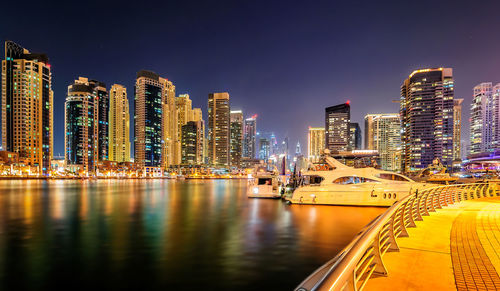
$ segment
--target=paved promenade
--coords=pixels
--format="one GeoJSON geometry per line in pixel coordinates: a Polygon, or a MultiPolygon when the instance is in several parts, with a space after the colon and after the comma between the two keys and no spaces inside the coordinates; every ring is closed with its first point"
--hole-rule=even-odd
{"type": "Polygon", "coordinates": [[[399,252],[388,253],[383,257],[390,276],[371,279],[366,286],[366,290],[500,290],[500,197],[464,201],[438,210],[424,217],[424,221],[416,221],[417,228],[408,228],[409,237],[398,238],[399,252]]]}

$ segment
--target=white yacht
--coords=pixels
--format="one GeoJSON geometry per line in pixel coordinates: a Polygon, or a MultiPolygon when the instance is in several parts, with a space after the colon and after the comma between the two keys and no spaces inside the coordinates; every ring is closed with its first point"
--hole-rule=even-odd
{"type": "Polygon", "coordinates": [[[426,185],[421,183],[416,182],[403,175],[387,171],[380,170],[373,168],[355,168],[347,166],[328,156],[325,157],[326,164],[318,166],[313,170],[308,171],[304,173],[299,181],[298,185],[290,197],[285,199],[293,204],[312,204],[335,205],[364,206],[390,206],[400,199],[408,195],[412,191],[426,187],[426,185]]]}
{"type": "Polygon", "coordinates": [[[264,169],[260,169],[255,171],[253,175],[248,179],[247,186],[247,196],[250,198],[281,198],[281,191],[284,186],[281,182],[280,176],[275,172],[270,172],[264,169]]]}

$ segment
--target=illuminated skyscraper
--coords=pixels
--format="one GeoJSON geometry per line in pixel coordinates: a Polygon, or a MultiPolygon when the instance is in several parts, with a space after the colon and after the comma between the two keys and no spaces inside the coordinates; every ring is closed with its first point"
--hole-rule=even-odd
{"type": "Polygon", "coordinates": [[[109,116],[108,118],[109,110],[109,96],[106,87],[105,83],[95,80],[89,80],[88,83],[93,89],[95,95],[97,99],[98,109],[98,160],[108,160],[109,134],[109,116]]]}
{"type": "Polygon", "coordinates": [[[50,169],[50,165],[53,153],[53,92],[51,86],[51,68],[46,55],[31,53],[26,49],[11,41],[5,41],[5,58],[2,63],[2,146],[4,150],[18,153],[20,159],[29,165],[38,168],[39,173],[47,174],[50,169]]]}
{"type": "Polygon", "coordinates": [[[256,120],[257,116],[255,115],[251,117],[244,120],[244,130],[243,153],[243,157],[254,159],[256,158],[256,137],[257,133],[256,120]]]}
{"type": "Polygon", "coordinates": [[[403,172],[417,171],[426,167],[433,162],[434,158],[439,158],[444,165],[451,168],[453,159],[453,132],[454,128],[453,117],[454,82],[451,68],[432,68],[413,71],[404,82],[401,88],[401,112],[402,130],[403,172]]]}
{"type": "Polygon", "coordinates": [[[309,160],[314,163],[319,162],[321,155],[325,148],[325,129],[321,127],[309,127],[308,136],[308,151],[307,155],[309,160]]]}
{"type": "Polygon", "coordinates": [[[230,113],[229,94],[226,92],[222,93],[213,93],[209,94],[208,101],[208,149],[209,161],[212,165],[221,166],[228,166],[230,162],[230,113]]]}
{"type": "Polygon", "coordinates": [[[347,151],[349,147],[350,133],[350,106],[348,101],[347,103],[329,107],[325,108],[325,138],[326,140],[325,147],[331,151],[347,151]]]}
{"type": "Polygon", "coordinates": [[[454,99],[453,114],[453,120],[454,125],[453,136],[453,160],[461,160],[461,129],[462,103],[464,99],[454,99]]]}
{"type": "Polygon", "coordinates": [[[162,166],[162,154],[164,150],[162,141],[163,135],[163,96],[164,86],[160,79],[159,75],[153,72],[143,70],[138,72],[135,86],[134,111],[134,129],[135,133],[134,146],[134,160],[137,165],[145,170],[146,173],[156,171],[162,166]]]}
{"type": "Polygon", "coordinates": [[[129,106],[126,89],[124,86],[117,84],[113,84],[110,90],[109,127],[109,148],[108,152],[110,161],[125,162],[130,162],[130,142],[129,129],[130,125],[129,106]]]}
{"type": "Polygon", "coordinates": [[[65,106],[65,159],[67,167],[72,171],[76,173],[93,174],[96,169],[98,157],[98,117],[99,107],[98,98],[94,89],[94,85],[90,83],[87,78],[80,77],[74,83],[68,86],[68,91],[65,106]]]}
{"type": "Polygon", "coordinates": [[[231,111],[230,116],[231,121],[230,125],[231,135],[230,142],[230,146],[231,166],[239,167],[240,166],[243,148],[243,114],[241,110],[236,111],[231,111]]]}
{"type": "Polygon", "coordinates": [[[182,158],[181,163],[184,165],[188,165],[201,164],[203,161],[203,144],[202,121],[189,121],[181,127],[182,135],[182,144],[181,148],[182,154],[182,158]]]}
{"type": "Polygon", "coordinates": [[[349,130],[350,130],[349,143],[349,149],[352,150],[357,150],[361,149],[362,140],[362,136],[360,127],[358,123],[350,123],[349,130]]]}
{"type": "Polygon", "coordinates": [[[500,147],[500,83],[493,86],[492,82],[482,83],[474,87],[474,93],[471,108],[470,139],[470,154],[475,154],[494,151],[500,147]]]}
{"type": "Polygon", "coordinates": [[[401,171],[401,130],[399,114],[393,113],[395,114],[369,114],[365,116],[365,149],[370,150],[376,150],[379,152],[380,162],[381,169],[392,171],[401,171]]]}
{"type": "Polygon", "coordinates": [[[179,165],[181,162],[181,148],[180,135],[181,129],[178,122],[178,113],[176,105],[175,88],[172,82],[165,78],[159,77],[159,82],[162,87],[162,106],[163,110],[162,115],[162,139],[163,143],[162,156],[162,166],[164,169],[174,165],[179,165]]]}

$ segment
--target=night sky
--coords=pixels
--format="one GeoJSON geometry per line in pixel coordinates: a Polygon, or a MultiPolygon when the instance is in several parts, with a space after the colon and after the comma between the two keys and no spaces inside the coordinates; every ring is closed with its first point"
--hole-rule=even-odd
{"type": "Polygon", "coordinates": [[[279,139],[289,136],[292,149],[298,139],[306,150],[307,126],[324,126],[324,108],[350,100],[352,121],[362,124],[366,113],[390,113],[398,111],[398,104],[390,102],[399,98],[401,82],[415,69],[426,67],[453,67],[457,98],[464,98],[463,139],[468,140],[468,120],[473,85],[485,81],[500,82],[500,1],[494,1],[365,1],[281,1],[234,1],[173,2],[123,1],[114,3],[101,1],[66,1],[59,4],[42,1],[3,1],[0,13],[0,41],[10,39],[34,52],[47,52],[52,67],[54,98],[54,130],[55,154],[64,152],[64,103],[68,85],[80,75],[105,82],[108,88],[115,83],[126,85],[133,110],[133,88],[137,71],[142,69],[153,70],[176,84],[176,94],[189,93],[195,107],[202,107],[205,120],[208,92],[230,92],[232,109],[242,109],[246,117],[258,113],[258,131],[276,132],[279,139]]]}

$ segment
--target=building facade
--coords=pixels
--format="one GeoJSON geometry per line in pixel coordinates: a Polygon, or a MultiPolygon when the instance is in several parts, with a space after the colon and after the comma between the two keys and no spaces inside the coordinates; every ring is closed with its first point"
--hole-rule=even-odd
{"type": "Polygon", "coordinates": [[[349,102],[338,105],[325,108],[325,148],[331,151],[347,151],[349,147],[350,133],[350,107],[349,102]]]}
{"type": "Polygon", "coordinates": [[[35,54],[11,41],[5,41],[5,58],[2,62],[2,142],[3,150],[16,153],[22,161],[28,165],[36,168],[39,174],[48,174],[53,153],[53,99],[51,67],[45,54],[35,54]]]}
{"type": "Polygon", "coordinates": [[[241,162],[243,147],[243,114],[241,110],[236,111],[230,111],[230,129],[231,133],[230,142],[230,150],[231,166],[239,167],[241,166],[241,162]]]}
{"type": "Polygon", "coordinates": [[[401,88],[401,104],[400,113],[402,125],[402,150],[403,156],[402,160],[403,166],[402,170],[407,173],[422,170],[432,163],[436,157],[447,167],[451,169],[453,158],[453,132],[454,128],[453,117],[454,93],[454,82],[451,68],[432,68],[413,71],[404,82],[401,88]]]}
{"type": "Polygon", "coordinates": [[[392,114],[369,114],[365,116],[365,150],[374,150],[378,151],[380,160],[380,167],[385,170],[400,172],[401,170],[401,130],[399,114],[396,113],[392,114]]]}
{"type": "Polygon", "coordinates": [[[109,108],[109,129],[108,160],[119,162],[130,162],[130,126],[129,103],[127,96],[126,88],[123,86],[115,83],[111,88],[109,94],[110,105],[109,108]]]}
{"type": "Polygon", "coordinates": [[[163,92],[164,88],[159,76],[154,72],[142,70],[138,72],[135,85],[134,110],[134,129],[135,133],[134,144],[134,160],[138,167],[143,169],[147,172],[152,172],[157,170],[162,167],[163,159],[162,155],[164,150],[163,145],[163,108],[164,96],[163,92]]]}
{"type": "Polygon", "coordinates": [[[230,112],[229,95],[226,91],[222,93],[211,93],[208,97],[208,147],[209,163],[216,166],[229,166],[230,160],[230,112]]]}
{"type": "Polygon", "coordinates": [[[325,129],[321,127],[309,127],[308,134],[308,139],[307,156],[310,162],[315,163],[319,162],[322,154],[325,148],[325,129]]]}
{"type": "Polygon", "coordinates": [[[257,127],[256,120],[257,116],[255,115],[251,117],[244,120],[244,128],[243,153],[242,157],[254,159],[257,157],[256,153],[256,149],[257,143],[256,145],[257,127]]]}
{"type": "Polygon", "coordinates": [[[270,154],[270,140],[266,138],[259,138],[259,159],[267,162],[269,160],[270,154]]]}
{"type": "Polygon", "coordinates": [[[473,90],[473,98],[471,106],[470,139],[470,150],[469,154],[476,154],[494,151],[500,147],[500,83],[493,86],[492,82],[487,82],[476,85],[473,90]]]}
{"type": "Polygon", "coordinates": [[[98,136],[98,118],[99,106],[97,97],[94,90],[94,86],[90,84],[87,78],[80,77],[74,83],[68,86],[68,91],[65,106],[65,160],[67,168],[72,172],[83,175],[90,175],[94,174],[97,166],[98,156],[98,145],[99,141],[98,136]]]}

